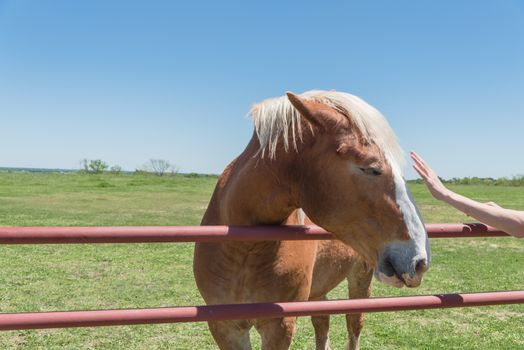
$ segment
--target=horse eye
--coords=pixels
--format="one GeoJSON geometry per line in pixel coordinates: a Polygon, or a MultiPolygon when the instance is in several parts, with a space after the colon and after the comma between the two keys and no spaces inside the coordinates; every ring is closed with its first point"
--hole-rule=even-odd
{"type": "Polygon", "coordinates": [[[379,169],[375,168],[361,168],[363,167],[359,168],[362,172],[368,175],[378,176],[382,174],[382,173],[379,169]]]}

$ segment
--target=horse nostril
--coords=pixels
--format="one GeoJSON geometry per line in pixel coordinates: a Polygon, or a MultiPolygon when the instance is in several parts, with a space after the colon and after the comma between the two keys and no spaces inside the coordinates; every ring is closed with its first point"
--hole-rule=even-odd
{"type": "Polygon", "coordinates": [[[427,271],[428,269],[427,261],[424,257],[423,259],[420,259],[416,264],[415,271],[417,274],[421,274],[427,271]]]}
{"type": "Polygon", "coordinates": [[[396,276],[401,282],[405,283],[401,273],[399,273],[399,271],[395,266],[395,265],[390,257],[389,257],[384,260],[383,265],[383,272],[389,277],[396,276]]]}
{"type": "Polygon", "coordinates": [[[396,275],[396,272],[392,262],[391,262],[390,258],[386,258],[383,263],[383,271],[387,276],[391,276],[396,275]]]}

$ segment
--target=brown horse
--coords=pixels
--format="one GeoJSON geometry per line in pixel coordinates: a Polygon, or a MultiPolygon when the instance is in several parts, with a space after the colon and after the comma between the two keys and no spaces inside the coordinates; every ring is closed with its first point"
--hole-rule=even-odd
{"type": "MultiPolygon", "coordinates": [[[[300,208],[316,223],[332,233],[341,241],[355,249],[374,270],[378,279],[391,285],[417,287],[429,265],[429,242],[422,222],[401,175],[402,152],[389,125],[378,111],[358,98],[349,94],[332,91],[311,91],[298,96],[290,93],[285,97],[268,100],[254,106],[251,111],[255,124],[255,133],[243,153],[228,166],[220,177],[201,225],[242,225],[283,224],[293,211],[300,208]]],[[[320,244],[315,241],[282,241],[278,242],[242,242],[196,243],[194,258],[194,274],[199,291],[207,304],[289,301],[304,301],[310,299],[315,263],[320,244]]],[[[296,317],[209,322],[210,331],[221,349],[250,349],[249,329],[254,326],[262,337],[262,349],[269,350],[288,349],[295,330],[296,317]]]]}
{"type": "MultiPolygon", "coordinates": [[[[349,298],[369,298],[371,291],[371,285],[373,274],[373,268],[354,250],[337,239],[318,242],[309,300],[327,300],[327,294],[340,284],[343,280],[347,278],[349,298]]],[[[348,338],[347,350],[358,350],[361,332],[364,325],[364,313],[346,315],[346,323],[348,338]]],[[[311,320],[315,330],[316,350],[329,350],[329,323],[330,315],[325,316],[312,316],[311,320]]],[[[314,223],[299,209],[292,213],[285,223],[287,225],[313,225],[314,223]]]]}

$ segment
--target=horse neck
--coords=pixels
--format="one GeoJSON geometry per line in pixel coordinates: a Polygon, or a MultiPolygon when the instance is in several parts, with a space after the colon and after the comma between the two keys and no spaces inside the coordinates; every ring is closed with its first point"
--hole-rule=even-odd
{"type": "Polygon", "coordinates": [[[202,225],[245,225],[280,224],[284,222],[293,210],[298,207],[298,185],[295,174],[298,168],[295,163],[297,159],[295,152],[278,151],[276,157],[271,160],[266,157],[262,158],[259,149],[259,143],[255,134],[243,153],[226,168],[220,177],[206,212],[202,221],[202,225]]]}

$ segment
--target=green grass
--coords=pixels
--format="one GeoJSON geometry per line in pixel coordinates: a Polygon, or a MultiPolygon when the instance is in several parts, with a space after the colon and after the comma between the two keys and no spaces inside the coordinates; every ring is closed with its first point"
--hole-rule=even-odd
{"type": "MultiPolygon", "coordinates": [[[[125,244],[121,245],[55,245],[1,246],[0,307],[2,312],[36,311],[175,306],[203,304],[192,278],[192,244],[125,244]]],[[[107,175],[0,173],[0,226],[125,225],[198,225],[216,181],[214,177],[158,177],[138,175],[107,175]]],[[[362,338],[361,349],[524,349],[524,307],[520,305],[475,308],[368,314],[362,338]]],[[[373,296],[404,295],[524,289],[524,241],[513,238],[432,240],[433,262],[422,286],[418,289],[398,290],[375,283],[373,296]]],[[[160,325],[1,332],[0,349],[216,349],[205,324],[160,325]]],[[[456,185],[452,189],[481,201],[494,201],[504,206],[524,210],[524,187],[456,185]]],[[[423,185],[412,184],[411,188],[427,223],[472,221],[451,208],[432,199],[423,185]]],[[[313,349],[313,332],[308,318],[300,318],[292,349],[313,349]]],[[[332,316],[330,337],[333,349],[342,349],[346,342],[344,316],[332,316]]],[[[346,298],[346,287],[342,285],[331,293],[331,298],[346,298]]],[[[258,344],[255,332],[252,339],[258,344]]]]}

